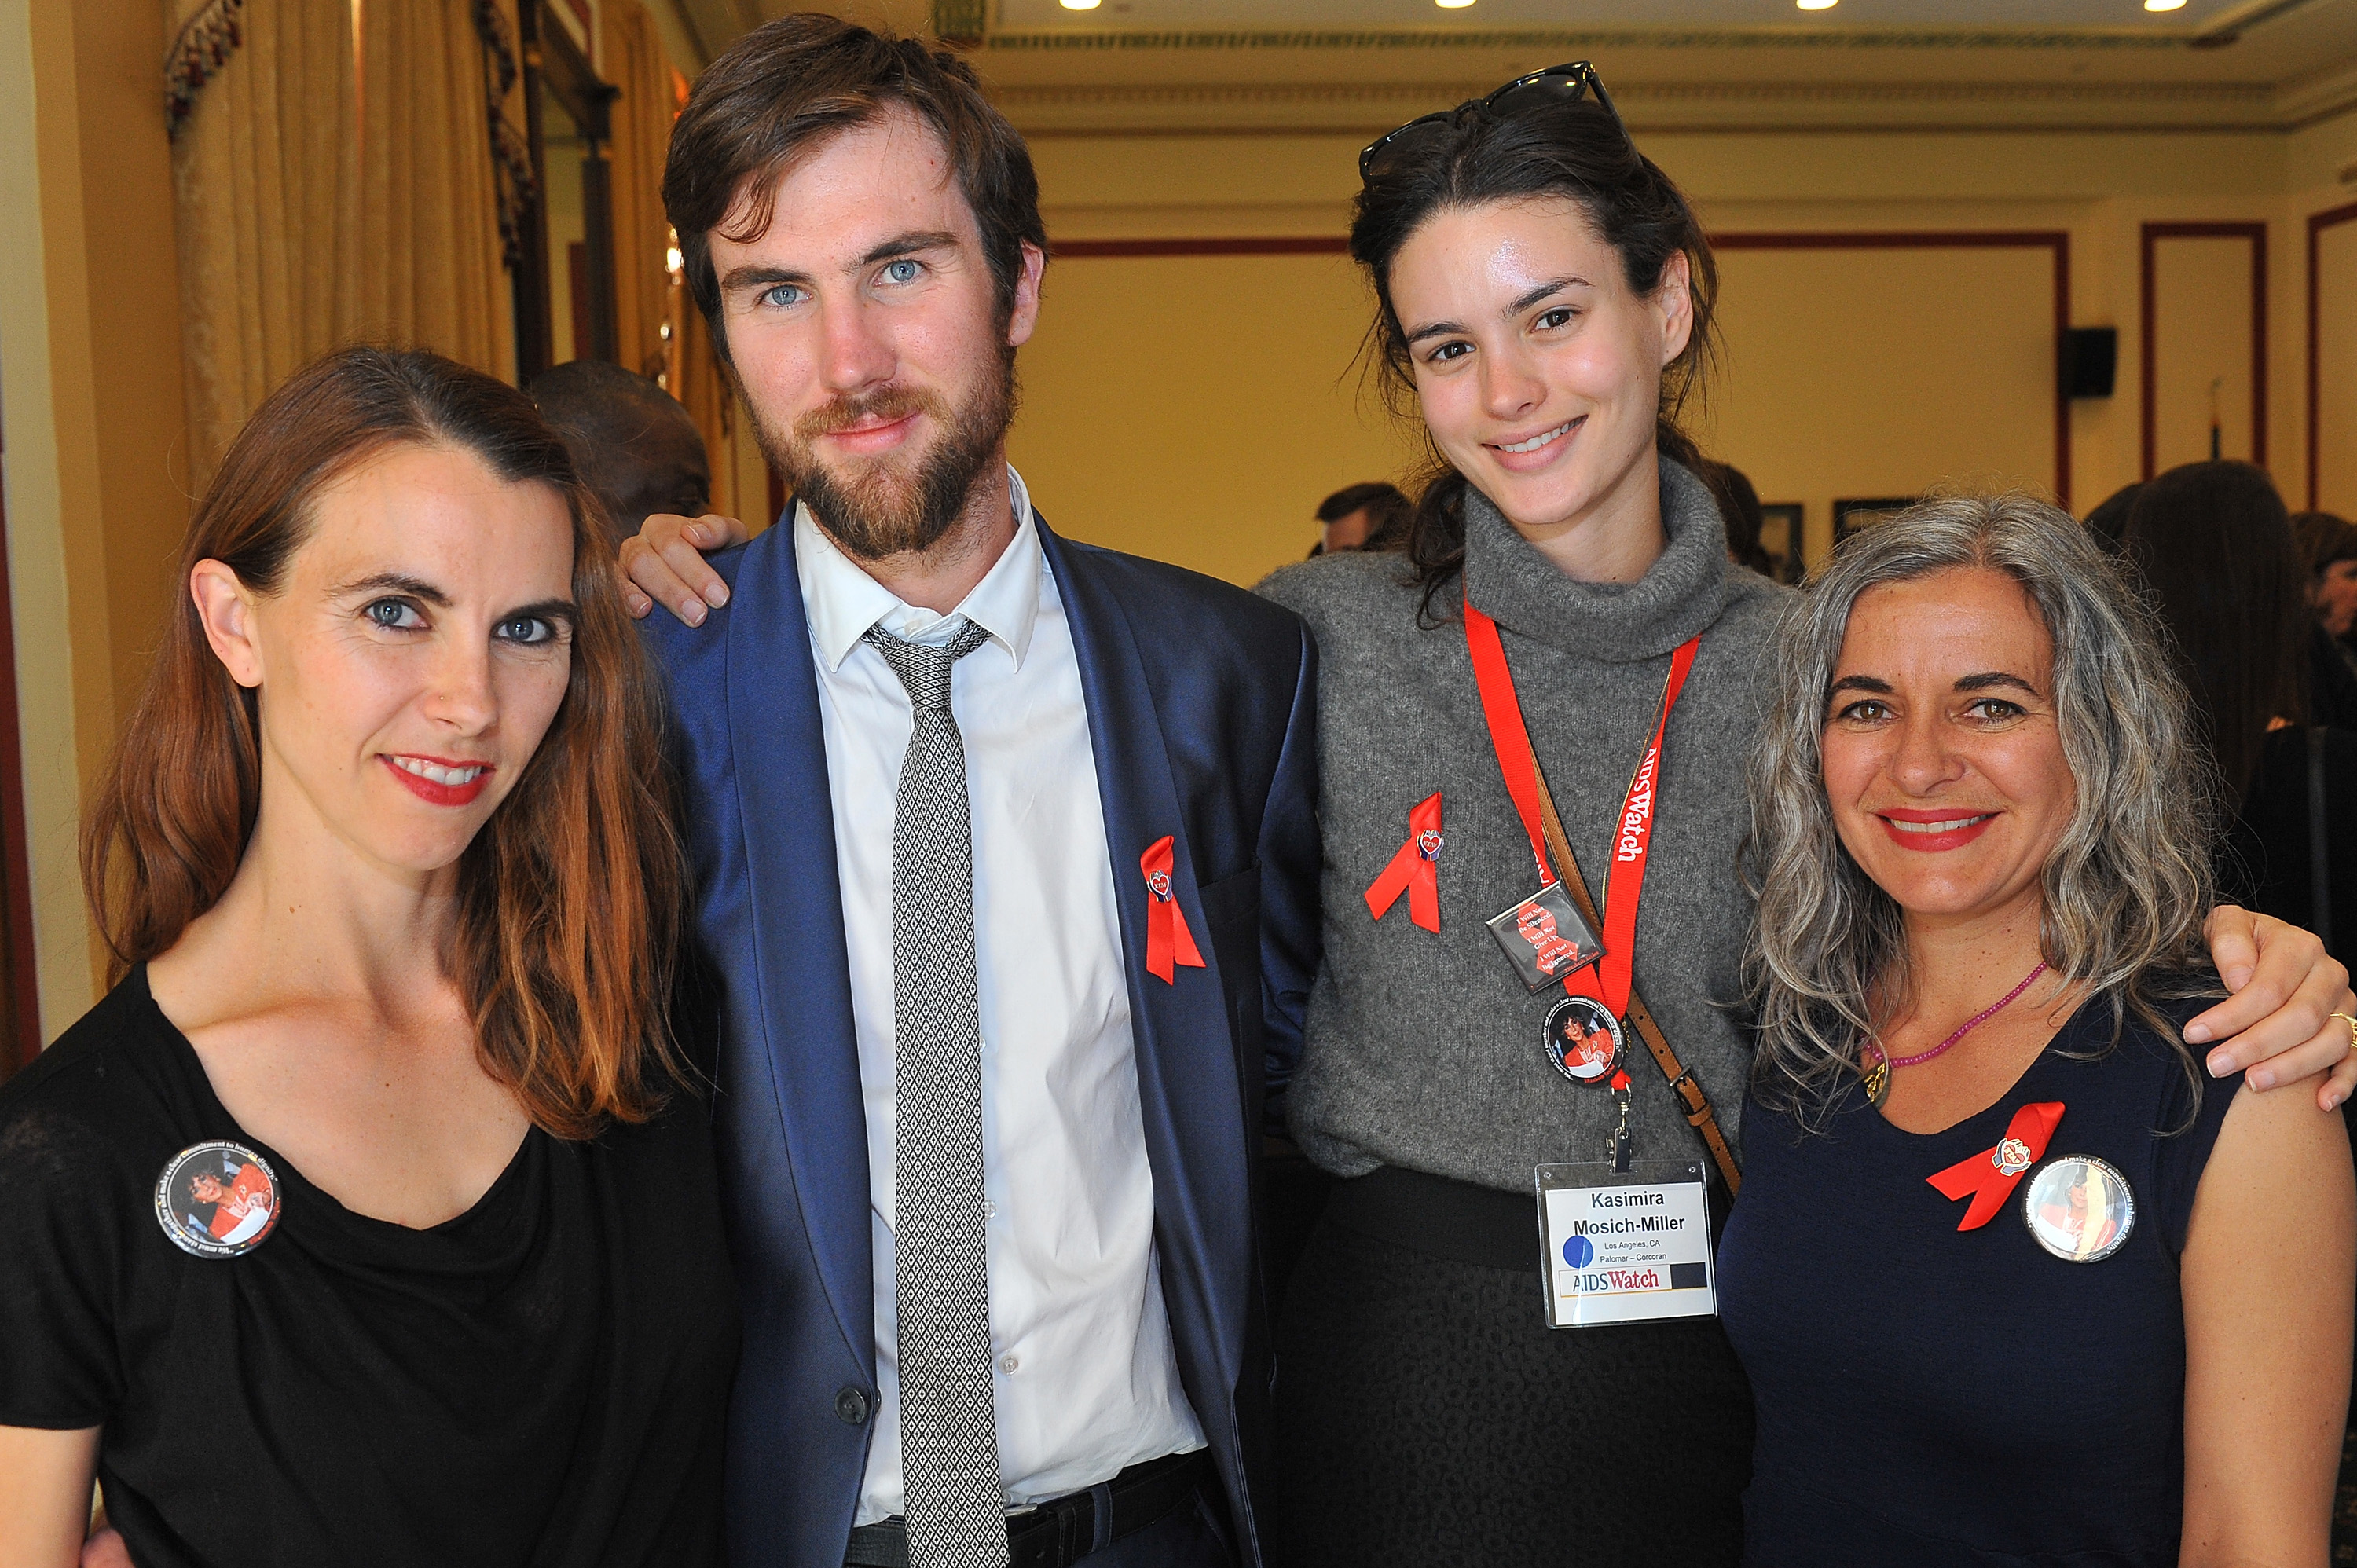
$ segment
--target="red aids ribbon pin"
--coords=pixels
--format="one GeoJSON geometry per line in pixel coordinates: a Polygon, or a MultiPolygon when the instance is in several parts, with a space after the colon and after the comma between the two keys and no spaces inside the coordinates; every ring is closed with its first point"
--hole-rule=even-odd
{"type": "Polygon", "coordinates": [[[1167,983],[1175,983],[1175,966],[1206,967],[1176,899],[1171,875],[1174,860],[1174,837],[1167,835],[1146,849],[1140,862],[1148,891],[1146,964],[1149,972],[1167,983]]]}
{"type": "Polygon", "coordinates": [[[1380,921],[1404,891],[1409,896],[1412,923],[1436,934],[1440,929],[1437,886],[1437,857],[1442,843],[1442,795],[1436,792],[1411,810],[1409,836],[1363,896],[1372,916],[1380,921]]]}
{"type": "Polygon", "coordinates": [[[1927,1178],[1928,1182],[1951,1200],[1971,1197],[1973,1201],[1957,1227],[1960,1231],[1981,1228],[1996,1216],[2023,1175],[2042,1156],[2065,1109],[2063,1102],[2039,1102],[2023,1105],[2012,1117],[2005,1137],[1996,1144],[1927,1178]]]}

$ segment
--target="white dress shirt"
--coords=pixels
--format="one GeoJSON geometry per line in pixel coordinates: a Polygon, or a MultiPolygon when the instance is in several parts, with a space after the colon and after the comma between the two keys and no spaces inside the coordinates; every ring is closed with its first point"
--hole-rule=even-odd
{"type": "Polygon", "coordinates": [[[1033,1503],[1105,1481],[1131,1464],[1204,1445],[1178,1374],[1153,1244],[1153,1186],[1145,1144],[1114,881],[1079,671],[1069,623],[1031,518],[1026,486],[1010,467],[1016,538],[951,616],[907,605],[842,553],[798,504],[793,522],[799,577],[816,662],[869,1155],[878,1406],[856,1523],[903,1512],[894,1255],[896,1068],[892,866],[898,775],[913,721],[906,689],[863,635],[874,625],[912,642],[944,644],[970,619],[989,638],[953,667],[951,706],[963,737],[973,830],[990,1326],[1000,1468],[1010,1503],[1033,1503]]]}

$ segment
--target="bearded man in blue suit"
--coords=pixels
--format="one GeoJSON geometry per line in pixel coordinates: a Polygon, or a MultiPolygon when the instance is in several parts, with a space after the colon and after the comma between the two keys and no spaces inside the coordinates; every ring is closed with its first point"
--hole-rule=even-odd
{"type": "Polygon", "coordinates": [[[704,73],[674,130],[663,189],[691,286],[797,505],[750,545],[726,519],[654,519],[624,554],[671,690],[698,892],[697,934],[719,1003],[718,1129],[747,1337],[729,1432],[731,1561],[791,1568],[854,1563],[1257,1564],[1256,1477],[1271,1369],[1252,1191],[1265,1101],[1295,1058],[1317,947],[1313,647],[1291,614],[1204,576],[1060,539],[1005,459],[1016,352],[1035,325],[1047,245],[1028,152],[954,57],[823,16],[792,16],[751,33],[704,73]]]}

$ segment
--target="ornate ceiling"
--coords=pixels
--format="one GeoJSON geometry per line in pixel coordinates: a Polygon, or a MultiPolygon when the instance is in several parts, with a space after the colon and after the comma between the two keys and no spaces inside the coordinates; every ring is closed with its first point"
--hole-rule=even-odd
{"type": "Polygon", "coordinates": [[[2189,0],[2176,12],[2147,13],[2138,0],[1839,0],[1827,11],[1801,12],[1791,0],[1484,0],[1446,10],[1428,0],[1103,0],[1091,11],[1071,11],[1057,0],[673,0],[714,49],[759,19],[811,5],[959,41],[1015,122],[1030,134],[1375,131],[1477,93],[1521,71],[1572,59],[1593,59],[1626,117],[1641,130],[1760,131],[1910,129],[2288,130],[2357,107],[2357,0],[2189,0]]]}

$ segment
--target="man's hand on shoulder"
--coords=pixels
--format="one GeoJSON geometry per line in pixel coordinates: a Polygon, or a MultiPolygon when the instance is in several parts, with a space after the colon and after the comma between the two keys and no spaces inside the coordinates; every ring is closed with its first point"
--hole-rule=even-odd
{"type": "Polygon", "coordinates": [[[647,516],[639,533],[622,542],[619,558],[626,579],[624,594],[627,609],[634,618],[643,618],[658,602],[689,626],[702,626],[711,608],[727,603],[727,586],[702,556],[748,541],[750,532],[740,521],[711,512],[698,519],[659,513],[647,516]]]}

